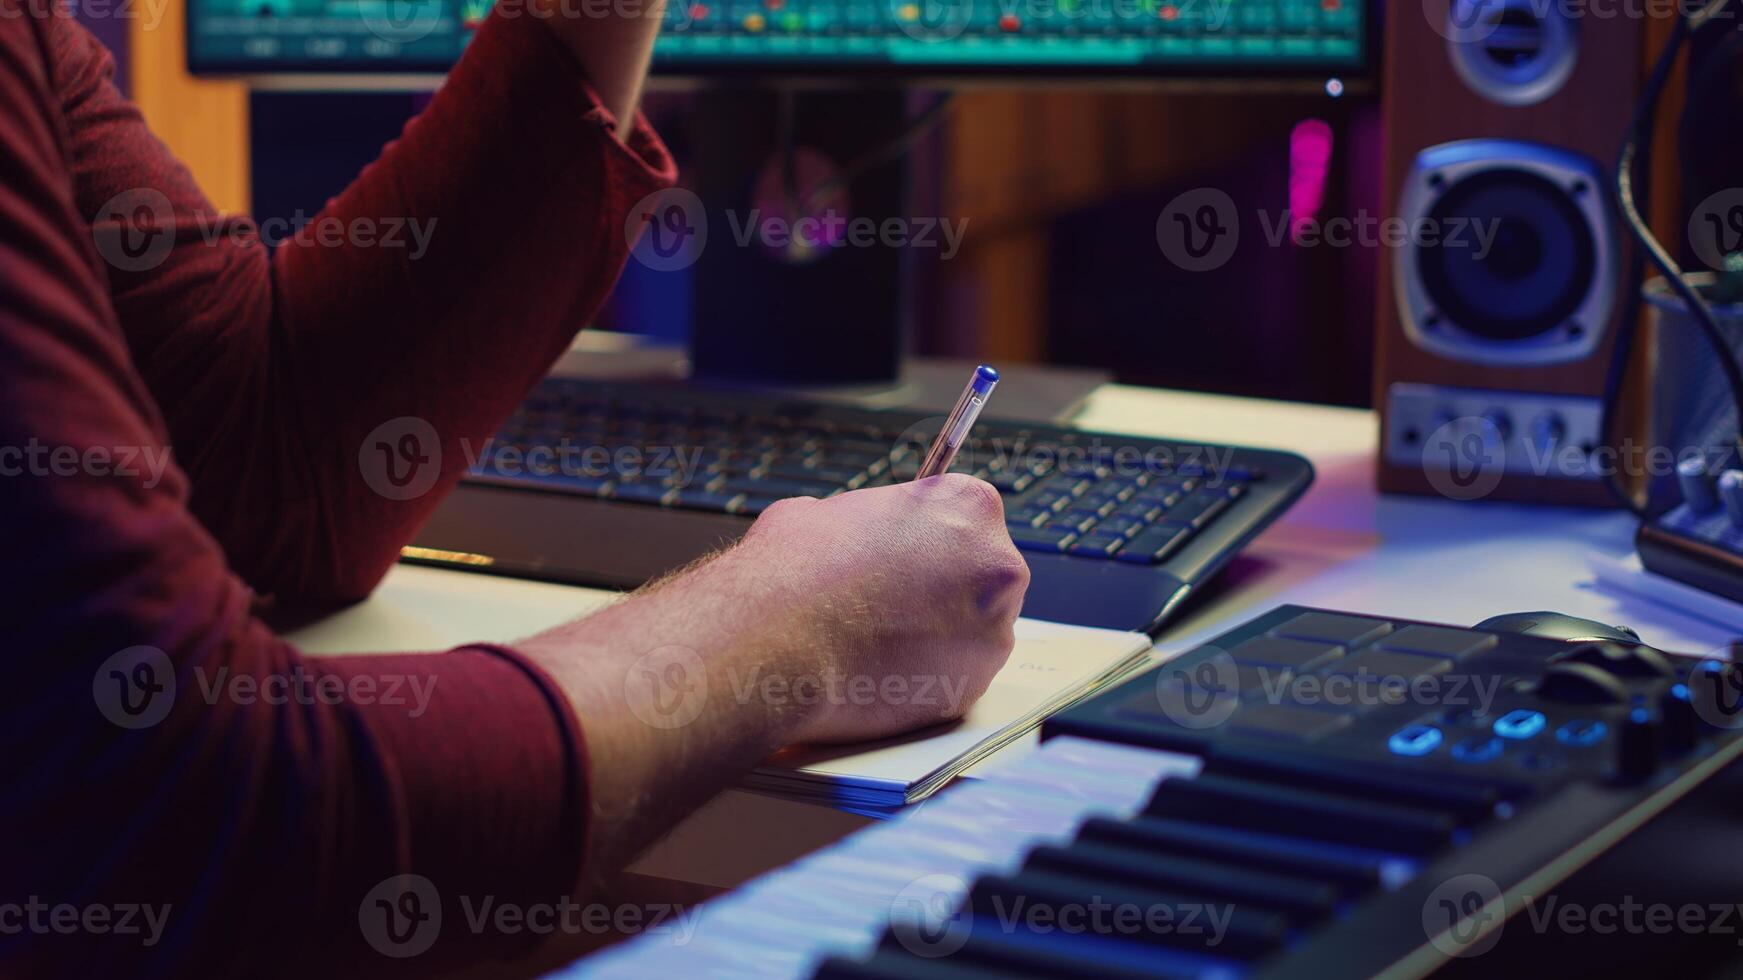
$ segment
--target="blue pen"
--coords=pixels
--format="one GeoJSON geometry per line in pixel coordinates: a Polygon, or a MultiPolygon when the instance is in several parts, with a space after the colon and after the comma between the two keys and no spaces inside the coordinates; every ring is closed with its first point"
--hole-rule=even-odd
{"type": "Polygon", "coordinates": [[[943,428],[931,446],[915,478],[922,479],[943,474],[949,470],[961,446],[967,440],[971,430],[999,379],[998,373],[992,366],[982,364],[978,367],[953,408],[943,428]]]}

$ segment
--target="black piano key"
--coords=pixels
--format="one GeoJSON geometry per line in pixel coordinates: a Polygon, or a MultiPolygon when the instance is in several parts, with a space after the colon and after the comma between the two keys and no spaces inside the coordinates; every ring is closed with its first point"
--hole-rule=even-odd
{"type": "MultiPolygon", "coordinates": [[[[1185,980],[1202,976],[1202,954],[1184,953],[1164,954],[1152,946],[1105,940],[1098,936],[1074,935],[1058,931],[1042,933],[1019,929],[1007,930],[996,920],[975,918],[963,944],[949,958],[998,971],[1000,976],[1055,980],[1064,976],[1089,980],[1185,980]]],[[[885,948],[907,953],[895,936],[887,933],[882,942],[885,948]]]]}
{"type": "Polygon", "coordinates": [[[1124,820],[1096,817],[1085,822],[1079,830],[1078,839],[1102,842],[1160,854],[1188,855],[1233,866],[1302,877],[1334,885],[1347,897],[1354,897],[1381,885],[1387,858],[1344,848],[1303,847],[1300,840],[1172,819],[1141,817],[1124,820]]]}
{"type": "Polygon", "coordinates": [[[1426,854],[1449,845],[1458,821],[1447,811],[1383,802],[1372,795],[1353,797],[1212,774],[1189,780],[1164,780],[1145,810],[1149,815],[1202,821],[1416,855],[1426,854]]]}
{"type": "MultiPolygon", "coordinates": [[[[1281,913],[1234,903],[1218,902],[1199,896],[1127,885],[1098,879],[1040,871],[1024,871],[1012,876],[995,875],[984,877],[971,886],[968,902],[976,916],[999,922],[1011,921],[1019,928],[1030,922],[1047,922],[1056,930],[1059,915],[1086,917],[1092,908],[1141,910],[1142,918],[1136,927],[1104,929],[1097,938],[1152,944],[1197,951],[1235,959],[1254,959],[1276,950],[1287,934],[1291,921],[1281,913]],[[1149,927],[1166,914],[1166,927],[1149,927]]],[[[1103,914],[1103,923],[1117,923],[1117,913],[1110,911],[1103,914]]]]}
{"type": "Polygon", "coordinates": [[[969,962],[956,956],[928,957],[916,956],[899,949],[881,948],[868,960],[856,961],[841,957],[831,957],[823,961],[812,975],[814,980],[1007,980],[1014,975],[1009,971],[969,962]]]}
{"type": "Polygon", "coordinates": [[[1275,909],[1288,913],[1300,925],[1329,914],[1340,897],[1335,885],[1188,857],[1160,855],[1134,848],[1081,839],[1068,846],[1041,846],[1032,851],[1023,867],[1084,876],[1120,880],[1147,887],[1175,890],[1212,899],[1275,909]]]}
{"type": "Polygon", "coordinates": [[[1339,759],[1284,754],[1234,746],[1221,746],[1206,762],[1205,772],[1270,781],[1303,788],[1346,792],[1352,794],[1384,794],[1388,800],[1452,811],[1465,822],[1477,822],[1492,816],[1498,803],[1522,795],[1526,787],[1485,778],[1481,781],[1436,776],[1431,779],[1415,776],[1387,767],[1351,765],[1339,759]]]}

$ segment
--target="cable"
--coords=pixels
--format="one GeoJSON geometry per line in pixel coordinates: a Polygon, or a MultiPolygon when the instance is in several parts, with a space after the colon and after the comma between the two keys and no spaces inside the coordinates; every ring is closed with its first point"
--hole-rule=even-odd
{"type": "MultiPolygon", "coordinates": [[[[1651,154],[1642,155],[1638,147],[1649,140],[1659,100],[1681,47],[1693,33],[1713,20],[1728,4],[1730,0],[1714,0],[1686,18],[1679,17],[1652,71],[1630,123],[1617,163],[1616,188],[1619,206],[1628,229],[1649,261],[1684,303],[1713,350],[1729,387],[1740,427],[1736,447],[1743,450],[1743,371],[1708,306],[1695,288],[1686,281],[1679,265],[1657,240],[1639,213],[1633,192],[1637,164],[1644,174],[1651,154]]],[[[1606,387],[1603,416],[1604,436],[1608,436],[1633,335],[1640,297],[1639,275],[1632,276],[1622,330],[1606,387]]],[[[1610,487],[1630,510],[1641,511],[1611,475],[1610,487]]]]}
{"type": "Polygon", "coordinates": [[[953,93],[946,93],[887,141],[845,165],[838,174],[822,182],[801,197],[799,193],[796,158],[796,96],[789,90],[783,90],[780,100],[780,117],[778,132],[783,172],[783,188],[790,214],[796,219],[812,214],[812,210],[849,186],[866,173],[907,153],[918,140],[938,124],[953,101],[953,93]]]}

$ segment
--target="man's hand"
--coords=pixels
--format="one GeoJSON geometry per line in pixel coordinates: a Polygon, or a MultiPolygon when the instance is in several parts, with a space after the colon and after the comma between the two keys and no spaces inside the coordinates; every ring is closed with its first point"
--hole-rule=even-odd
{"type": "Polygon", "coordinates": [[[826,500],[796,499],[771,507],[738,546],[583,620],[548,631],[516,645],[557,679],[581,720],[592,771],[592,873],[601,874],[620,868],[649,842],[778,748],[798,742],[861,739],[892,735],[958,716],[978,698],[1007,659],[1029,575],[1004,526],[1002,503],[992,486],[965,476],[950,475],[913,483],[858,491],[826,500]]]}
{"type": "Polygon", "coordinates": [[[825,500],[798,498],[779,502],[761,517],[734,558],[759,578],[782,586],[781,599],[810,620],[804,632],[819,639],[817,668],[833,676],[837,692],[793,734],[800,741],[853,741],[889,735],[956,717],[982,694],[1013,648],[1013,629],[1029,580],[1029,569],[1010,541],[998,492],[987,483],[960,474],[857,492],[825,500]]]}

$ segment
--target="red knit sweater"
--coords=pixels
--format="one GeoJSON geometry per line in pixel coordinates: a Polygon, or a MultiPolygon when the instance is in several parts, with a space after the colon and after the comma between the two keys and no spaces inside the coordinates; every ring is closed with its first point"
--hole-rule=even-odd
{"type": "Polygon", "coordinates": [[[302,235],[268,254],[247,218],[220,217],[112,83],[109,56],[85,30],[38,2],[0,0],[0,608],[6,669],[0,690],[0,975],[135,975],[416,971],[484,952],[517,950],[536,936],[472,930],[462,903],[535,904],[569,893],[583,863],[588,810],[585,750],[577,722],[547,676],[510,650],[485,646],[399,656],[305,658],[255,618],[260,601],[331,603],[364,597],[465,465],[461,443],[491,434],[602,301],[625,260],[624,221],[631,204],[673,179],[671,159],[642,119],[625,145],[555,35],[531,19],[489,21],[432,105],[302,235]],[[365,438],[385,422],[421,418],[441,441],[441,477],[431,491],[405,500],[372,489],[365,438]],[[432,948],[404,961],[378,953],[387,911],[417,912],[433,894],[445,915],[432,948]],[[429,234],[424,252],[374,241],[410,218],[429,234]],[[420,897],[381,882],[402,873],[428,880],[420,897]],[[369,235],[322,234],[320,228],[373,228],[369,235]]]}

